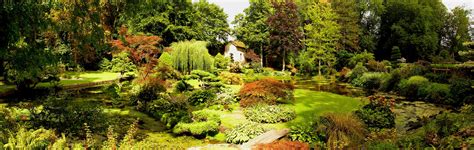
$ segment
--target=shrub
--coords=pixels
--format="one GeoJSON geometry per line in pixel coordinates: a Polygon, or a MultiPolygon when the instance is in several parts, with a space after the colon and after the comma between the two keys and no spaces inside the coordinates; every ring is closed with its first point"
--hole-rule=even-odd
{"type": "Polygon", "coordinates": [[[152,79],[148,81],[140,88],[140,90],[137,95],[137,98],[142,102],[146,104],[146,103],[151,101],[157,99],[159,95],[159,93],[167,91],[164,85],[164,81],[162,81],[158,79],[152,79]]]}
{"type": "Polygon", "coordinates": [[[274,104],[278,101],[289,100],[293,100],[293,89],[294,89],[293,85],[287,83],[283,83],[277,80],[269,78],[265,78],[267,79],[262,79],[257,81],[245,84],[240,90],[238,95],[241,99],[240,104],[242,107],[246,107],[254,105],[258,103],[274,104]]]}
{"type": "Polygon", "coordinates": [[[445,84],[433,83],[429,83],[422,85],[418,90],[418,97],[419,97],[434,103],[438,103],[449,104],[448,97],[450,90],[449,91],[449,86],[445,84]]]}
{"type": "Polygon", "coordinates": [[[376,102],[371,100],[371,102],[355,112],[356,116],[361,119],[361,121],[365,123],[369,129],[374,129],[393,128],[395,125],[395,115],[391,110],[389,105],[383,104],[387,102],[379,102],[381,101],[376,102]]]}
{"type": "Polygon", "coordinates": [[[132,61],[129,57],[129,53],[127,52],[122,52],[118,54],[113,56],[112,60],[110,61],[104,58],[100,65],[102,71],[119,72],[123,74],[124,73],[129,72],[133,72],[137,70],[137,67],[132,61]]]}
{"type": "Polygon", "coordinates": [[[333,149],[342,148],[359,144],[364,141],[365,135],[365,128],[362,122],[352,115],[344,114],[327,114],[321,117],[318,129],[320,130],[319,132],[326,134],[326,142],[329,148],[333,149]]]}
{"type": "Polygon", "coordinates": [[[355,79],[360,77],[361,76],[366,72],[369,70],[361,63],[358,63],[353,69],[349,77],[351,81],[355,79]]]}
{"type": "Polygon", "coordinates": [[[468,79],[464,79],[460,78],[461,79],[454,79],[449,87],[450,90],[449,95],[450,99],[449,102],[446,103],[455,106],[460,106],[464,104],[465,103],[472,104],[474,101],[473,102],[474,97],[473,93],[474,93],[470,83],[472,82],[468,79]]]}
{"type": "Polygon", "coordinates": [[[374,91],[380,89],[383,83],[384,82],[386,81],[389,75],[386,73],[372,72],[368,72],[370,73],[365,73],[361,76],[352,81],[352,83],[356,86],[358,86],[363,88],[368,91],[374,91]]]}
{"type": "Polygon", "coordinates": [[[310,122],[312,123],[307,123],[299,124],[290,127],[289,136],[290,139],[294,141],[299,141],[312,144],[317,142],[321,141],[321,137],[319,137],[319,135],[316,129],[317,124],[310,122]]]}
{"type": "Polygon", "coordinates": [[[211,105],[225,105],[223,106],[229,105],[236,102],[237,101],[236,96],[233,90],[229,88],[226,88],[220,91],[216,94],[216,100],[211,103],[211,105]]]}
{"type": "Polygon", "coordinates": [[[11,133],[9,138],[8,139],[8,143],[4,145],[1,146],[4,148],[13,150],[16,149],[47,149],[50,144],[52,144],[55,138],[54,131],[41,128],[36,130],[29,130],[29,131],[23,127],[18,130],[20,131],[15,133],[11,133]]]}
{"type": "Polygon", "coordinates": [[[296,114],[294,110],[288,107],[277,105],[270,106],[268,105],[256,105],[254,106],[245,108],[244,113],[245,117],[250,120],[255,122],[262,123],[269,123],[286,122],[291,120],[295,118],[296,114]]]}
{"type": "Polygon", "coordinates": [[[231,64],[229,70],[230,72],[235,73],[243,73],[243,67],[241,63],[239,62],[235,62],[231,64]]]}
{"type": "Polygon", "coordinates": [[[189,133],[195,136],[200,136],[216,134],[218,132],[218,128],[220,123],[220,116],[219,112],[211,110],[205,109],[204,110],[196,111],[191,114],[193,114],[193,118],[192,118],[194,122],[190,123],[183,123],[181,122],[176,125],[173,129],[173,133],[178,134],[182,134],[189,133]]]}
{"type": "Polygon", "coordinates": [[[200,91],[196,91],[188,98],[188,102],[193,105],[196,106],[202,104],[203,104],[209,101],[213,101],[216,97],[215,93],[210,90],[198,90],[200,91]]]}
{"type": "Polygon", "coordinates": [[[215,59],[214,64],[215,68],[222,69],[227,69],[227,68],[231,62],[231,59],[226,57],[225,57],[219,53],[215,56],[214,61],[215,59]]]}
{"type": "Polygon", "coordinates": [[[173,126],[179,122],[184,122],[188,120],[189,120],[188,105],[189,105],[187,102],[187,98],[181,95],[172,95],[170,96],[164,96],[147,104],[146,110],[145,111],[153,117],[160,120],[161,122],[165,123],[168,128],[172,128],[173,126]]]}
{"type": "Polygon", "coordinates": [[[449,80],[452,76],[452,74],[448,73],[428,73],[424,75],[426,76],[424,77],[427,77],[430,81],[440,83],[449,83],[449,80]]]}
{"type": "Polygon", "coordinates": [[[223,82],[227,84],[235,85],[239,85],[243,83],[242,77],[239,74],[227,72],[221,72],[219,75],[219,77],[222,81],[223,82]]]}
{"type": "Polygon", "coordinates": [[[380,62],[373,60],[369,60],[367,63],[367,67],[369,71],[381,72],[385,72],[388,71],[387,68],[386,64],[384,62],[380,62]]]}
{"type": "Polygon", "coordinates": [[[177,82],[175,86],[175,91],[178,92],[192,91],[194,89],[192,85],[191,85],[185,81],[183,80],[181,80],[177,82]]]}
{"type": "Polygon", "coordinates": [[[43,127],[47,129],[54,129],[59,132],[77,136],[83,134],[82,130],[85,123],[89,124],[92,131],[99,132],[105,130],[105,116],[100,106],[96,104],[89,102],[76,102],[62,96],[60,97],[49,97],[46,101],[42,107],[38,107],[34,113],[32,113],[31,120],[34,127],[43,127]]]}
{"type": "Polygon", "coordinates": [[[226,142],[231,143],[237,144],[241,144],[246,142],[264,133],[268,129],[266,129],[261,125],[257,123],[251,122],[245,122],[247,123],[242,123],[238,125],[232,129],[226,131],[226,142]]]}
{"type": "Polygon", "coordinates": [[[182,75],[181,74],[181,73],[174,69],[170,66],[166,64],[162,63],[158,63],[155,68],[155,74],[154,72],[153,76],[163,80],[172,79],[180,79],[182,75]]]}
{"type": "Polygon", "coordinates": [[[427,72],[429,71],[429,67],[424,66],[418,63],[414,63],[410,64],[406,63],[404,64],[400,64],[400,72],[402,76],[403,79],[408,78],[412,76],[419,76],[423,75],[427,72]]]}
{"type": "Polygon", "coordinates": [[[201,70],[192,70],[191,73],[192,76],[197,76],[198,78],[198,79],[202,80],[207,77],[210,78],[212,78],[217,77],[215,75],[209,72],[201,70]]]}
{"type": "Polygon", "coordinates": [[[284,150],[288,149],[295,150],[309,150],[310,148],[310,146],[306,143],[304,143],[296,141],[278,141],[267,144],[258,144],[255,149],[270,150],[276,149],[275,150],[279,149],[284,150]]]}
{"type": "Polygon", "coordinates": [[[370,60],[374,60],[375,58],[373,54],[374,53],[370,53],[366,51],[364,51],[364,52],[356,54],[351,57],[349,61],[349,65],[352,67],[356,65],[357,64],[362,63],[360,64],[365,64],[370,60]]]}
{"type": "Polygon", "coordinates": [[[396,70],[391,71],[390,75],[388,76],[386,81],[382,83],[383,85],[382,84],[382,89],[387,92],[391,91],[396,89],[397,85],[400,83],[401,77],[400,70],[398,69],[394,69],[396,70]]]}
{"type": "Polygon", "coordinates": [[[405,79],[400,82],[398,86],[400,91],[400,94],[405,97],[410,98],[418,99],[418,90],[422,85],[427,84],[429,83],[428,79],[422,76],[412,76],[407,80],[405,79]]]}
{"type": "Polygon", "coordinates": [[[168,66],[172,66],[173,62],[172,60],[172,56],[167,52],[163,52],[159,58],[159,62],[162,64],[164,64],[168,66]]]}

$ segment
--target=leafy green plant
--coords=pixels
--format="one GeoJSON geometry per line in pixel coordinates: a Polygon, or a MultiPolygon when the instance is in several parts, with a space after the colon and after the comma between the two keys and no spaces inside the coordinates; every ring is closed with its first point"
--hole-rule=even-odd
{"type": "Polygon", "coordinates": [[[428,79],[422,76],[413,76],[408,79],[405,79],[400,82],[398,86],[400,91],[400,93],[402,96],[406,96],[407,98],[411,98],[418,99],[418,90],[422,85],[427,84],[429,83],[428,79]]]}
{"type": "Polygon", "coordinates": [[[105,130],[106,117],[103,112],[101,107],[94,103],[86,102],[77,102],[67,98],[65,98],[70,96],[51,96],[44,102],[43,106],[36,107],[32,112],[31,117],[31,122],[34,127],[44,127],[47,129],[54,129],[60,133],[65,133],[69,135],[75,135],[73,136],[81,135],[82,133],[83,124],[86,123],[90,125],[91,130],[98,132],[105,130]]]}
{"type": "Polygon", "coordinates": [[[222,81],[223,82],[227,84],[234,85],[239,85],[243,83],[242,77],[239,74],[227,72],[221,72],[219,75],[219,77],[222,81]]]}
{"type": "Polygon", "coordinates": [[[316,129],[317,126],[315,122],[309,122],[311,123],[298,124],[290,127],[289,136],[290,139],[294,141],[299,141],[312,144],[318,142],[320,142],[322,139],[319,135],[317,130],[316,129]]]}
{"type": "Polygon", "coordinates": [[[389,76],[387,73],[373,72],[369,72],[367,73],[363,73],[363,75],[358,78],[357,78],[351,82],[356,86],[358,86],[364,88],[364,90],[371,92],[378,90],[382,87],[382,84],[386,81],[389,76]]]}
{"type": "Polygon", "coordinates": [[[177,82],[175,86],[175,91],[178,92],[192,91],[194,89],[192,85],[191,85],[185,81],[183,80],[181,80],[177,82]]]}
{"type": "Polygon", "coordinates": [[[246,123],[242,123],[231,129],[227,131],[226,132],[226,142],[230,143],[239,144],[244,143],[262,134],[268,130],[260,124],[252,122],[244,122],[246,123]]]}
{"type": "Polygon", "coordinates": [[[244,114],[246,118],[252,121],[262,123],[269,123],[286,122],[291,120],[295,118],[296,114],[294,110],[289,107],[278,105],[256,105],[254,106],[248,107],[244,109],[244,114]]]}
{"type": "Polygon", "coordinates": [[[172,55],[171,57],[170,53],[166,52],[163,52],[159,58],[159,60],[158,58],[159,62],[168,66],[172,66],[173,62],[172,61],[172,55]]]}
{"type": "Polygon", "coordinates": [[[471,86],[471,80],[467,79],[463,79],[462,78],[458,79],[454,79],[451,83],[449,87],[450,91],[449,93],[450,101],[449,101],[446,103],[455,106],[460,106],[464,104],[465,103],[473,103],[474,101],[474,94],[473,90],[471,86]]]}
{"type": "Polygon", "coordinates": [[[213,101],[216,97],[215,93],[210,90],[199,90],[192,93],[192,94],[188,99],[189,103],[195,106],[202,104],[203,104],[209,101],[213,101]]]}
{"type": "Polygon", "coordinates": [[[104,58],[101,63],[100,66],[102,71],[119,72],[122,74],[128,72],[132,72],[137,71],[137,67],[132,61],[129,57],[129,53],[127,52],[122,52],[118,54],[113,56],[112,60],[110,61],[104,58]]]}
{"type": "Polygon", "coordinates": [[[146,109],[145,111],[152,116],[166,124],[167,127],[170,128],[174,127],[178,122],[185,122],[189,120],[190,115],[188,111],[188,107],[189,105],[187,101],[187,97],[186,97],[182,95],[172,95],[170,96],[164,96],[147,104],[146,109]]]}
{"type": "Polygon", "coordinates": [[[16,149],[45,149],[49,146],[48,145],[52,143],[55,136],[53,131],[42,128],[35,130],[27,130],[26,128],[22,127],[15,133],[10,133],[10,135],[8,139],[8,143],[3,146],[4,148],[13,150],[16,149]]]}
{"type": "Polygon", "coordinates": [[[434,103],[449,104],[449,98],[448,96],[450,91],[449,89],[449,85],[445,84],[433,83],[429,83],[421,86],[418,90],[418,97],[423,98],[426,100],[434,103]]]}
{"type": "Polygon", "coordinates": [[[220,116],[219,112],[207,109],[196,111],[195,111],[191,114],[193,114],[193,122],[189,123],[185,123],[181,122],[176,125],[173,129],[173,133],[178,134],[182,134],[189,133],[195,136],[201,137],[210,134],[215,134],[218,132],[218,128],[220,123],[220,116]]]}
{"type": "Polygon", "coordinates": [[[349,76],[349,78],[351,81],[358,78],[364,74],[364,73],[369,71],[368,70],[362,63],[357,63],[357,64],[352,70],[349,76]]]}
{"type": "Polygon", "coordinates": [[[355,110],[355,115],[363,122],[365,123],[369,130],[373,130],[378,131],[376,130],[387,128],[391,128],[395,127],[395,113],[391,111],[394,106],[395,100],[392,98],[388,98],[384,96],[369,96],[369,104],[368,104],[364,106],[360,109],[356,111],[355,110]]]}
{"type": "Polygon", "coordinates": [[[225,57],[219,53],[214,57],[215,63],[214,61],[214,66],[219,69],[227,69],[227,68],[231,62],[231,59],[227,57],[225,57]]]}

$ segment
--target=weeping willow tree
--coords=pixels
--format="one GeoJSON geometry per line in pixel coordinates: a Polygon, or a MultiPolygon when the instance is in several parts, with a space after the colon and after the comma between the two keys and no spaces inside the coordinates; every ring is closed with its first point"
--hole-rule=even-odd
{"type": "Polygon", "coordinates": [[[213,58],[208,52],[207,47],[206,49],[207,42],[201,41],[197,41],[191,40],[193,41],[186,41],[176,42],[171,44],[172,52],[171,51],[172,60],[172,64],[174,68],[180,71],[189,74],[193,70],[205,70],[209,71],[213,65],[213,58]]]}

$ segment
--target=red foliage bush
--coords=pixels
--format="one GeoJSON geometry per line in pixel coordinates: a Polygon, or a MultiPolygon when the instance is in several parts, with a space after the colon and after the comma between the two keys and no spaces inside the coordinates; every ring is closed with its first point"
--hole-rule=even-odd
{"type": "Polygon", "coordinates": [[[278,141],[276,142],[275,142],[267,144],[260,144],[251,149],[255,150],[308,150],[310,149],[309,144],[300,142],[298,141],[278,141]]]}
{"type": "Polygon", "coordinates": [[[275,104],[279,100],[292,100],[293,96],[292,92],[294,88],[293,84],[283,83],[275,79],[270,78],[266,78],[249,83],[246,83],[240,90],[238,94],[241,98],[240,103],[241,107],[246,107],[254,105],[258,103],[275,104]]]}

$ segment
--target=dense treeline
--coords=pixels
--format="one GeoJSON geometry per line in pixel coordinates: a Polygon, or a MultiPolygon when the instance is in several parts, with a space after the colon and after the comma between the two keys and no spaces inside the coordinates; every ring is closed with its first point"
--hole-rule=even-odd
{"type": "MultiPolygon", "coordinates": [[[[226,20],[227,16],[219,6],[203,1],[193,3],[187,0],[177,1],[143,1],[138,2],[118,1],[111,2],[103,0],[95,1],[45,1],[41,2],[25,1],[12,1],[4,2],[0,8],[0,31],[1,35],[0,46],[0,72],[7,82],[16,84],[18,88],[30,88],[49,77],[57,79],[58,69],[69,70],[98,70],[103,58],[111,58],[111,52],[115,49],[121,49],[120,45],[128,45],[133,51],[135,45],[129,45],[128,42],[139,42],[143,40],[147,40],[147,36],[152,35],[159,36],[159,40],[147,45],[159,50],[152,57],[159,57],[164,48],[175,42],[194,39],[208,42],[207,46],[211,54],[215,54],[225,45],[229,31],[228,24],[226,20]],[[118,33],[121,26],[126,26],[130,35],[144,35],[131,38],[127,38],[124,33],[118,33]],[[130,39],[136,41],[126,41],[130,39]]],[[[133,52],[146,53],[147,49],[143,51],[138,48],[130,54],[130,58],[141,54],[133,54],[133,52]]]]}
{"type": "Polygon", "coordinates": [[[471,40],[469,33],[470,24],[469,19],[470,11],[458,6],[449,12],[440,0],[334,0],[324,1],[251,1],[250,6],[241,14],[236,17],[234,22],[236,25],[235,34],[238,39],[248,44],[249,48],[264,56],[266,65],[279,68],[284,66],[275,64],[285,64],[286,59],[290,59],[290,65],[294,65],[308,73],[323,68],[324,72],[331,73],[332,68],[341,69],[337,63],[346,64],[342,60],[347,59],[347,54],[356,54],[366,51],[375,54],[376,60],[390,60],[392,56],[393,50],[400,51],[401,56],[409,62],[424,60],[440,63],[445,62],[464,61],[459,56],[458,52],[468,49],[461,44],[471,40]],[[279,24],[278,28],[272,26],[273,17],[283,18],[288,17],[294,19],[291,24],[279,24]],[[281,41],[293,41],[295,37],[299,43],[290,45],[286,44],[288,53],[284,55],[278,55],[282,52],[279,48],[281,41]],[[271,33],[276,29],[287,29],[293,31],[285,31],[285,35],[271,33]],[[288,9],[292,9],[298,12],[297,17],[290,13],[277,13],[288,9]],[[292,36],[293,33],[303,32],[304,36],[292,36]],[[299,25],[296,29],[293,25],[299,25]]]}

